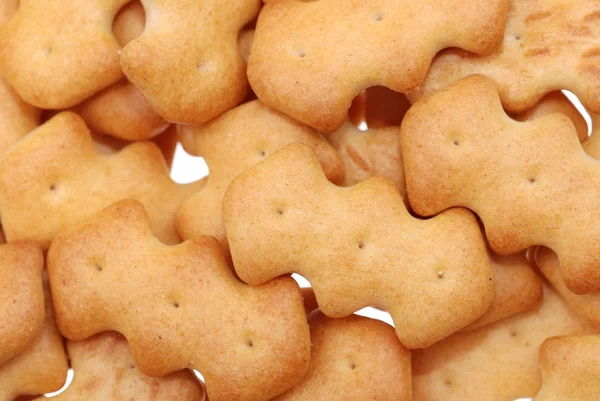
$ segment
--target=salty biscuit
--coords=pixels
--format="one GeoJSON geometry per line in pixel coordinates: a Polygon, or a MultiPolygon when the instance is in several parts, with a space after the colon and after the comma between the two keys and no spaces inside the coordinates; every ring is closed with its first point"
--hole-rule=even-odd
{"type": "MultiPolygon", "coordinates": [[[[168,167],[171,168],[178,141],[176,125],[170,125],[165,131],[157,136],[153,137],[150,141],[156,144],[161,151],[168,167]]],[[[99,153],[106,154],[113,154],[132,144],[131,142],[107,135],[96,134],[92,132],[91,133],[95,148],[99,153]]]]}
{"type": "Polygon", "coordinates": [[[538,268],[546,278],[561,295],[567,303],[574,311],[590,321],[600,324],[600,292],[596,292],[579,295],[572,292],[567,288],[560,273],[560,267],[558,259],[555,253],[547,247],[538,247],[535,252],[535,261],[538,268]]]}
{"type": "Polygon", "coordinates": [[[44,265],[42,251],[37,245],[29,241],[18,241],[0,246],[0,364],[1,365],[25,350],[34,342],[39,335],[44,324],[44,293],[42,281],[42,270],[44,265]]]}
{"type": "Polygon", "coordinates": [[[192,124],[201,124],[217,116],[238,104],[245,98],[249,88],[246,76],[246,65],[238,48],[238,34],[245,25],[256,17],[261,6],[261,0],[242,0],[226,2],[212,0],[199,3],[194,0],[142,0],[146,13],[147,25],[143,34],[125,46],[121,54],[121,65],[124,73],[144,94],[156,112],[169,122],[192,124]]]}
{"type": "Polygon", "coordinates": [[[569,99],[560,91],[556,91],[545,95],[535,106],[523,113],[512,116],[514,119],[522,122],[535,120],[535,119],[554,113],[561,113],[566,115],[574,124],[580,142],[585,142],[588,138],[588,126],[586,120],[569,99]]]}
{"type": "Polygon", "coordinates": [[[41,112],[40,110],[24,102],[14,91],[9,85],[4,78],[0,77],[0,157],[15,143],[39,125],[41,112]]]}
{"type": "Polygon", "coordinates": [[[420,215],[429,216],[453,206],[467,207],[479,215],[485,227],[486,235],[493,250],[500,254],[511,254],[535,245],[544,245],[558,253],[562,275],[568,288],[575,293],[581,294],[600,290],[600,249],[595,242],[600,235],[600,224],[589,211],[600,207],[599,187],[591,184],[600,180],[600,163],[586,155],[580,144],[573,124],[567,116],[557,113],[524,123],[510,119],[503,110],[496,86],[492,80],[479,75],[466,78],[441,91],[423,99],[412,107],[405,117],[401,131],[401,144],[406,176],[408,197],[413,210],[420,215]]]}
{"type": "Polygon", "coordinates": [[[400,126],[390,126],[382,128],[369,128],[363,132],[348,120],[340,129],[332,134],[327,136],[327,140],[331,143],[340,156],[344,166],[344,179],[341,183],[342,186],[351,186],[374,176],[382,176],[391,180],[399,190],[402,198],[406,200],[406,187],[400,147],[400,126]]]}
{"type": "Polygon", "coordinates": [[[496,285],[494,298],[490,306],[482,316],[468,326],[464,330],[476,329],[524,311],[530,310],[539,305],[542,300],[543,294],[542,281],[527,259],[524,251],[513,255],[503,256],[498,255],[487,249],[496,285]]]}
{"type": "Polygon", "coordinates": [[[211,237],[203,236],[172,247],[162,244],[152,234],[147,214],[139,201],[125,200],[114,204],[89,219],[78,229],[61,235],[54,240],[48,254],[48,267],[59,329],[67,338],[77,341],[103,331],[112,330],[120,332],[128,339],[137,367],[147,375],[161,376],[186,368],[198,369],[205,378],[208,396],[212,401],[227,400],[269,400],[294,386],[307,371],[310,354],[310,337],[300,290],[291,277],[278,279],[261,286],[249,287],[235,278],[218,241],[211,237]]]}
{"type": "Polygon", "coordinates": [[[119,9],[130,0],[93,0],[81,1],[45,0],[21,0],[16,14],[0,28],[0,72],[24,101],[37,107],[49,109],[62,109],[71,107],[119,80],[123,76],[120,68],[118,51],[120,47],[111,30],[113,20],[119,9]]]}
{"type": "Polygon", "coordinates": [[[513,401],[518,398],[533,397],[540,388],[541,380],[538,364],[540,345],[548,336],[597,333],[599,328],[571,311],[566,304],[550,286],[544,285],[544,302],[535,309],[475,330],[457,333],[427,349],[412,351],[413,386],[414,401],[463,401],[467,400],[488,401],[513,401]]]}
{"type": "Polygon", "coordinates": [[[210,235],[218,239],[226,250],[228,245],[222,218],[222,199],[228,185],[238,175],[286,145],[298,141],[305,143],[315,151],[328,179],[338,183],[343,177],[343,165],[334,148],[316,130],[295,121],[255,100],[232,109],[214,120],[201,126],[178,126],[179,134],[191,154],[204,157],[209,169],[209,177],[204,188],[183,202],[176,212],[175,219],[177,230],[183,239],[190,239],[200,235],[210,235]]]}
{"type": "MultiPolygon", "coordinates": [[[[390,127],[360,131],[347,121],[342,128],[327,138],[337,150],[344,163],[344,186],[351,186],[377,175],[386,177],[395,183],[406,204],[406,189],[400,149],[400,127],[390,127]]],[[[488,250],[493,273],[496,282],[494,299],[487,311],[474,322],[467,326],[465,330],[479,327],[534,307],[541,301],[542,291],[541,280],[527,260],[524,252],[508,256],[499,256],[488,250]]]]}
{"type": "Polygon", "coordinates": [[[264,283],[283,274],[295,272],[307,278],[311,283],[321,310],[329,317],[343,317],[367,306],[379,306],[389,311],[396,324],[396,332],[402,343],[409,348],[427,347],[471,323],[484,313],[494,298],[494,284],[490,264],[479,227],[473,215],[465,209],[456,208],[427,221],[418,220],[409,214],[394,184],[383,177],[375,177],[350,188],[340,188],[327,180],[313,151],[301,142],[287,146],[235,178],[226,191],[223,201],[223,215],[234,266],[240,278],[251,285],[264,283]]]}
{"type": "Polygon", "coordinates": [[[592,124],[592,131],[590,136],[582,145],[586,153],[590,156],[600,161],[600,115],[592,113],[590,113],[592,124]]]}
{"type": "Polygon", "coordinates": [[[540,366],[543,384],[541,390],[532,401],[565,401],[569,400],[580,401],[597,401],[600,393],[600,335],[589,335],[587,336],[566,336],[549,338],[543,343],[540,349],[540,366]]]}
{"type": "Polygon", "coordinates": [[[494,80],[498,86],[503,105],[509,112],[516,113],[522,112],[532,107],[547,93],[563,89],[572,91],[589,110],[600,113],[600,69],[599,65],[600,49],[600,5],[597,0],[512,0],[502,45],[491,55],[480,56],[457,49],[446,50],[433,60],[427,77],[416,97],[437,91],[471,74],[482,74],[494,80]]]}
{"type": "Polygon", "coordinates": [[[392,327],[383,322],[365,317],[354,315],[339,319],[328,318],[319,311],[315,311],[309,317],[312,346],[311,361],[308,372],[299,384],[273,401],[362,401],[367,400],[412,401],[411,390],[411,366],[410,353],[398,340],[392,327]]]}
{"type": "Polygon", "coordinates": [[[13,359],[0,366],[0,401],[12,401],[21,395],[34,396],[60,390],[66,382],[69,365],[65,351],[62,337],[57,329],[54,317],[49,286],[46,275],[44,273],[44,288],[45,318],[43,328],[33,344],[13,359]]]}
{"type": "MultiPolygon", "coordinates": [[[[73,110],[80,114],[92,131],[101,134],[114,136],[122,139],[134,141],[152,138],[164,131],[169,125],[152,108],[142,93],[131,83],[124,78],[76,106],[73,110]]],[[[114,35],[122,47],[143,33],[145,25],[145,11],[139,0],[135,0],[123,7],[114,19],[113,26],[114,35]]]]}
{"type": "Polygon", "coordinates": [[[158,148],[151,142],[137,142],[113,155],[102,155],[95,150],[90,133],[82,119],[74,113],[64,112],[57,115],[23,139],[8,152],[0,163],[0,210],[4,231],[8,240],[32,239],[46,249],[57,234],[116,201],[127,198],[137,199],[144,204],[150,214],[153,228],[159,239],[170,244],[178,243],[180,239],[174,228],[173,214],[180,202],[198,191],[204,182],[181,185],[172,181],[164,160],[158,148]]]}
{"type": "Polygon", "coordinates": [[[394,1],[372,0],[324,0],[313,2],[283,0],[267,3],[262,9],[257,22],[252,52],[248,66],[248,78],[255,93],[265,104],[323,132],[330,133],[340,128],[346,118],[351,102],[360,91],[375,85],[385,86],[398,92],[407,92],[418,86],[424,80],[431,61],[437,52],[448,47],[458,47],[480,54],[489,54],[501,44],[509,0],[470,1],[468,6],[459,1],[411,0],[394,1]]]}
{"type": "Polygon", "coordinates": [[[64,392],[52,399],[56,401],[73,401],[94,400],[127,401],[131,400],[146,401],[205,401],[204,388],[192,372],[188,370],[177,372],[162,378],[153,378],[145,375],[136,368],[130,349],[125,338],[119,334],[114,332],[103,333],[82,341],[68,341],[66,345],[68,353],[74,373],[74,380],[64,392]]]}
{"type": "Polygon", "coordinates": [[[20,0],[3,0],[0,4],[0,25],[6,23],[14,14],[18,10],[20,0]]]}

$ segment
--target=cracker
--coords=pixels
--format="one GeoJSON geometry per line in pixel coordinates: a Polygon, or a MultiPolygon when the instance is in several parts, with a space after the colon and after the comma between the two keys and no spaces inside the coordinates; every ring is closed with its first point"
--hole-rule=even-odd
{"type": "Polygon", "coordinates": [[[533,107],[524,113],[514,116],[515,119],[522,122],[535,120],[535,119],[554,113],[561,113],[567,115],[574,124],[580,142],[585,142],[588,138],[588,127],[587,123],[582,115],[566,96],[562,92],[558,91],[556,92],[552,92],[546,95],[533,107]]]}
{"type": "Polygon", "coordinates": [[[600,115],[591,113],[592,127],[592,131],[590,136],[582,145],[586,153],[590,156],[596,159],[600,160],[600,115]]]}
{"type": "Polygon", "coordinates": [[[589,320],[600,324],[600,292],[596,292],[579,295],[574,293],[567,288],[563,279],[560,273],[560,266],[559,261],[555,253],[550,249],[543,247],[539,247],[535,253],[535,261],[539,269],[547,279],[560,294],[574,311],[589,320]]]}
{"type": "Polygon", "coordinates": [[[300,290],[291,277],[274,280],[262,286],[250,287],[236,280],[217,240],[206,235],[170,248],[153,238],[148,217],[139,201],[124,200],[109,207],[96,215],[75,231],[56,237],[48,253],[48,265],[59,329],[70,340],[80,340],[106,330],[117,330],[128,339],[137,367],[147,375],[161,376],[186,368],[198,369],[205,378],[208,395],[211,400],[269,400],[294,386],[307,371],[310,352],[310,337],[300,290]]]}
{"type": "MultiPolygon", "coordinates": [[[[164,132],[152,138],[151,142],[155,143],[161,151],[169,169],[172,165],[178,141],[177,133],[177,129],[175,125],[170,125],[164,132]]],[[[106,154],[114,154],[131,144],[131,142],[111,136],[107,135],[96,134],[92,132],[92,138],[96,149],[99,153],[106,154]]]]}
{"type": "Polygon", "coordinates": [[[304,144],[296,143],[287,146],[237,177],[229,186],[223,200],[223,216],[235,269],[240,278],[251,285],[261,284],[286,273],[298,272],[312,283],[320,309],[329,317],[344,317],[366,306],[379,306],[389,311],[396,323],[396,332],[402,343],[409,348],[426,347],[462,328],[482,315],[491,303],[494,291],[492,272],[481,233],[474,216],[464,208],[453,209],[427,221],[417,220],[409,214],[394,184],[383,177],[375,177],[350,188],[339,188],[327,180],[313,151],[304,144]]]}
{"type": "Polygon", "coordinates": [[[600,392],[600,360],[598,356],[600,352],[600,335],[591,336],[572,336],[556,337],[548,339],[542,344],[540,351],[540,365],[543,381],[542,388],[533,401],[560,401],[564,400],[589,401],[596,401],[600,392]]]}
{"type": "Polygon", "coordinates": [[[19,8],[14,16],[0,28],[0,71],[23,100],[39,108],[60,109],[71,107],[119,80],[122,76],[118,53],[120,46],[111,31],[112,22],[119,9],[130,0],[101,0],[79,1],[47,0],[21,0],[19,8]]]}
{"type": "Polygon", "coordinates": [[[600,8],[597,0],[512,0],[502,44],[494,53],[483,57],[457,49],[445,50],[433,62],[419,94],[429,94],[446,87],[452,83],[472,74],[483,74],[494,80],[498,86],[503,105],[509,112],[518,113],[531,108],[546,94],[557,90],[566,89],[575,93],[585,106],[594,112],[600,112],[600,83],[598,79],[600,48],[597,41],[600,37],[600,8]]]}
{"type": "Polygon", "coordinates": [[[0,365],[27,349],[38,337],[44,324],[44,293],[42,283],[43,256],[41,250],[33,242],[19,241],[0,246],[0,298],[0,365]]]}
{"type": "MultiPolygon", "coordinates": [[[[125,78],[124,79],[100,92],[76,106],[73,110],[80,114],[92,131],[98,133],[132,141],[152,138],[164,131],[170,125],[155,112],[139,89],[125,78]]],[[[145,22],[145,13],[140,1],[136,0],[123,7],[116,16],[113,25],[113,32],[120,45],[124,46],[143,33],[145,22]]]]}
{"type": "Polygon", "coordinates": [[[13,401],[19,396],[35,396],[60,390],[66,381],[69,366],[64,348],[63,339],[56,326],[47,277],[44,277],[43,303],[45,300],[45,317],[42,330],[33,343],[25,350],[17,356],[0,366],[0,401],[13,401]]]}
{"type": "MultiPolygon", "coordinates": [[[[337,150],[344,162],[345,178],[343,182],[343,186],[351,186],[377,175],[386,177],[395,183],[406,202],[406,189],[400,149],[400,127],[390,127],[360,131],[347,121],[342,128],[327,138],[337,150]]],[[[527,260],[524,252],[508,256],[499,256],[488,250],[493,273],[496,281],[494,300],[486,312],[474,322],[464,329],[471,329],[479,327],[534,307],[541,301],[542,291],[541,281],[527,260]]]]}
{"type": "Polygon", "coordinates": [[[563,300],[547,284],[544,289],[544,301],[538,308],[472,331],[457,333],[427,349],[412,351],[413,385],[414,400],[423,401],[463,401],[467,400],[490,401],[513,401],[518,398],[534,396],[540,388],[541,380],[538,364],[540,344],[548,337],[559,335],[585,334],[598,332],[599,327],[592,324],[571,311],[563,300]]]}
{"type": "Polygon", "coordinates": [[[83,341],[68,341],[66,345],[72,367],[75,373],[73,381],[65,391],[52,400],[57,401],[94,400],[108,400],[171,401],[175,400],[188,401],[205,401],[204,388],[192,372],[188,370],[177,372],[162,378],[154,378],[144,375],[136,367],[127,342],[119,333],[107,332],[83,341]]]}
{"type": "Polygon", "coordinates": [[[210,174],[205,187],[195,195],[184,201],[177,211],[175,218],[178,231],[183,239],[190,239],[200,235],[210,235],[218,239],[224,247],[229,248],[222,219],[222,197],[228,185],[238,175],[286,145],[298,141],[305,143],[315,151],[328,179],[338,183],[343,177],[343,166],[336,152],[328,142],[315,130],[265,106],[258,99],[233,109],[214,120],[202,126],[179,126],[179,132],[189,152],[195,155],[204,157],[209,169],[210,174]]]}
{"type": "Polygon", "coordinates": [[[121,65],[125,74],[144,94],[154,109],[167,121],[192,124],[202,124],[240,103],[247,94],[246,64],[242,58],[238,46],[238,34],[245,25],[256,17],[261,5],[260,0],[240,0],[232,2],[206,1],[199,3],[193,0],[143,0],[146,13],[153,19],[142,35],[125,46],[121,54],[121,65]]]}
{"type": "Polygon", "coordinates": [[[19,0],[3,0],[0,4],[0,25],[6,23],[14,14],[17,10],[19,6],[19,0]]]}
{"type": "Polygon", "coordinates": [[[587,156],[581,147],[573,124],[566,115],[554,114],[529,122],[520,123],[510,119],[503,110],[496,86],[490,79],[475,75],[467,78],[415,104],[407,114],[402,125],[401,143],[406,174],[408,198],[413,209],[420,215],[429,216],[453,206],[467,207],[477,213],[485,226],[487,237],[493,250],[500,254],[511,254],[535,245],[545,245],[557,252],[561,263],[561,273],[569,290],[580,294],[600,290],[600,250],[595,242],[600,235],[600,225],[589,212],[600,206],[600,195],[598,187],[590,184],[596,182],[600,174],[600,163],[587,156]]]}
{"type": "Polygon", "coordinates": [[[354,400],[359,401],[370,400],[411,401],[411,369],[410,352],[397,340],[392,327],[380,321],[354,315],[339,319],[331,319],[316,311],[309,318],[312,345],[311,362],[307,374],[299,384],[288,392],[274,399],[274,401],[354,400]]]}
{"type": "Polygon", "coordinates": [[[83,120],[75,113],[63,112],[50,120],[12,148],[0,163],[0,207],[3,227],[8,240],[23,239],[33,239],[46,249],[57,234],[116,201],[127,198],[138,199],[147,208],[151,218],[153,229],[159,239],[170,244],[178,243],[180,239],[175,230],[173,215],[180,202],[195,193],[203,186],[203,182],[181,185],[172,181],[164,160],[158,148],[151,142],[139,142],[131,145],[114,155],[102,155],[95,150],[90,134],[83,120]]]}
{"type": "Polygon", "coordinates": [[[40,110],[24,102],[14,91],[8,84],[5,79],[0,76],[0,155],[4,154],[12,145],[38,126],[40,119],[40,110]]]}
{"type": "Polygon", "coordinates": [[[330,142],[339,154],[344,166],[344,179],[340,184],[344,186],[351,186],[374,176],[382,176],[388,178],[397,186],[403,199],[406,199],[406,187],[400,147],[400,126],[389,126],[381,128],[370,128],[366,131],[361,131],[348,120],[340,129],[327,137],[330,142]]]}
{"type": "Polygon", "coordinates": [[[371,86],[382,85],[399,92],[407,92],[419,85],[425,78],[430,62],[437,52],[446,47],[459,47],[480,54],[489,54],[501,43],[508,5],[508,0],[470,1],[468,6],[432,0],[386,2],[378,0],[324,0],[313,2],[283,0],[266,3],[257,21],[255,38],[248,67],[248,76],[252,88],[264,103],[324,132],[334,132],[343,124],[353,98],[361,91],[371,86]]]}

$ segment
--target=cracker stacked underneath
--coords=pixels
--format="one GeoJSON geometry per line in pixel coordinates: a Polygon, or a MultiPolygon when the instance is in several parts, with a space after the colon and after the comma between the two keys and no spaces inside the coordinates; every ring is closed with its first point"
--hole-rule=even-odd
{"type": "Polygon", "coordinates": [[[537,401],[600,400],[600,181],[600,4],[593,0],[237,0],[0,0],[0,339],[0,400],[35,399],[51,392],[57,400],[252,401],[508,401],[528,397],[537,401]],[[184,185],[172,180],[170,169],[177,144],[207,162],[208,176],[184,185]],[[355,313],[370,306],[388,312],[394,326],[355,313]],[[290,274],[304,275],[312,287],[300,288],[290,274]],[[560,90],[571,90],[583,106],[578,109],[560,90]],[[74,376],[66,387],[69,368],[74,376]]]}

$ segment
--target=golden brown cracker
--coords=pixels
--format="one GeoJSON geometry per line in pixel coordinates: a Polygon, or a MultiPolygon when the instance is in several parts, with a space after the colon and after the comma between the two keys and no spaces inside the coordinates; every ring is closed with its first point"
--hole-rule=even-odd
{"type": "Polygon", "coordinates": [[[119,80],[122,76],[118,52],[121,47],[111,32],[112,22],[119,9],[130,0],[99,0],[77,1],[49,0],[21,0],[18,10],[10,20],[0,28],[0,71],[23,100],[39,108],[60,109],[71,107],[119,80]]]}
{"type": "Polygon", "coordinates": [[[344,180],[340,183],[344,186],[351,186],[374,176],[382,176],[391,180],[398,188],[402,197],[406,200],[406,188],[400,146],[400,126],[393,126],[381,128],[370,128],[366,131],[361,131],[348,120],[340,129],[327,137],[329,141],[337,151],[344,165],[344,180]]]}
{"type": "Polygon", "coordinates": [[[229,2],[213,1],[198,2],[193,0],[143,0],[149,23],[142,35],[125,46],[121,55],[121,65],[125,74],[144,94],[154,109],[167,121],[191,124],[201,124],[215,117],[241,102],[248,92],[246,65],[238,48],[238,35],[241,29],[258,15],[261,4],[260,0],[241,0],[229,2]]]}
{"type": "Polygon", "coordinates": [[[34,342],[39,335],[44,324],[44,292],[42,282],[42,270],[44,265],[42,251],[35,243],[27,241],[18,241],[0,246],[0,364],[1,365],[25,350],[34,342]]]}
{"type": "Polygon", "coordinates": [[[545,94],[566,88],[576,94],[586,107],[595,112],[600,112],[600,87],[598,58],[600,54],[600,6],[596,0],[512,0],[502,44],[493,54],[480,56],[458,49],[445,50],[433,61],[427,77],[418,95],[433,93],[470,74],[484,74],[497,83],[504,108],[514,113],[522,112],[534,106],[545,94]]]}
{"type": "Polygon", "coordinates": [[[540,351],[540,366],[543,383],[542,388],[533,401],[597,401],[600,393],[600,335],[589,335],[587,336],[566,336],[549,338],[542,345],[540,351]]]}
{"type": "Polygon", "coordinates": [[[600,290],[600,250],[595,242],[600,235],[600,226],[589,212],[600,200],[599,187],[591,184],[600,180],[600,163],[587,156],[580,145],[573,123],[567,116],[556,113],[528,122],[517,122],[509,118],[503,110],[496,85],[489,79],[482,76],[471,76],[415,104],[407,114],[402,125],[401,144],[406,175],[408,197],[411,205],[418,214],[428,216],[454,206],[467,207],[477,213],[485,226],[487,237],[493,250],[500,254],[511,254],[535,245],[544,245],[556,251],[561,262],[561,271],[567,287],[578,294],[600,290]]]}
{"type": "MultiPolygon", "coordinates": [[[[73,110],[80,114],[92,131],[98,133],[132,141],[153,138],[165,130],[170,125],[155,112],[139,89],[125,78],[100,92],[76,106],[73,110]]],[[[145,14],[143,6],[139,0],[135,0],[128,4],[120,10],[113,22],[113,32],[120,45],[124,46],[143,33],[145,25],[145,14]]]]}
{"type": "MultiPolygon", "coordinates": [[[[178,141],[176,125],[170,125],[164,132],[152,138],[150,141],[156,144],[162,153],[166,163],[169,168],[172,166],[175,153],[178,141]]],[[[128,141],[111,136],[98,134],[93,132],[91,133],[95,148],[99,153],[106,154],[114,154],[131,144],[131,141],[128,141]]]]}
{"type": "Polygon", "coordinates": [[[494,291],[492,273],[482,236],[474,216],[465,209],[456,208],[427,221],[416,220],[408,212],[394,184],[383,177],[375,177],[350,188],[340,188],[327,180],[313,151],[304,144],[297,143],[287,146],[237,177],[229,186],[223,200],[223,216],[235,269],[241,279],[252,285],[260,284],[287,273],[298,272],[312,283],[320,309],[329,317],[343,317],[367,306],[379,306],[390,312],[396,324],[396,332],[402,343],[409,348],[426,347],[462,328],[482,315],[491,303],[494,291]]]}
{"type": "Polygon", "coordinates": [[[324,132],[334,132],[343,124],[352,100],[360,91],[375,85],[385,86],[399,92],[408,92],[424,81],[431,60],[437,52],[448,47],[458,47],[480,54],[489,54],[501,43],[508,5],[508,0],[471,1],[468,6],[456,1],[414,0],[395,1],[369,0],[325,0],[310,2],[284,0],[266,3],[257,20],[255,38],[248,67],[248,77],[254,91],[264,103],[324,132]]]}
{"type": "Polygon", "coordinates": [[[21,396],[35,396],[60,390],[63,386],[67,378],[67,371],[69,367],[66,354],[64,348],[63,339],[56,326],[48,282],[44,277],[44,288],[43,303],[45,299],[45,317],[42,330],[31,345],[17,356],[0,366],[0,401],[12,401],[21,396]]]}
{"type": "Polygon", "coordinates": [[[267,107],[259,101],[255,100],[233,109],[214,120],[201,126],[179,126],[179,133],[190,152],[195,155],[204,157],[209,169],[209,176],[205,187],[195,195],[184,201],[178,209],[175,218],[178,231],[183,239],[190,239],[200,235],[210,235],[218,239],[227,250],[228,246],[222,218],[222,198],[228,185],[238,175],[286,145],[298,141],[305,143],[315,151],[328,179],[338,183],[343,177],[343,166],[334,148],[314,129],[297,122],[282,114],[267,107]]]}
{"type": "Polygon", "coordinates": [[[584,117],[571,102],[562,92],[558,91],[556,92],[552,92],[546,95],[533,107],[527,111],[514,117],[518,121],[522,122],[535,120],[535,119],[554,113],[560,113],[564,114],[570,118],[574,125],[580,142],[585,142],[588,138],[588,126],[584,117]]]}
{"type": "Polygon", "coordinates": [[[579,295],[574,293],[568,289],[561,275],[559,261],[555,253],[548,248],[540,247],[535,251],[535,260],[538,268],[574,311],[590,321],[600,323],[600,292],[596,292],[579,295]]]}
{"type": "Polygon", "coordinates": [[[208,395],[211,400],[269,400],[294,386],[307,371],[310,352],[309,332],[301,295],[297,284],[289,277],[274,280],[262,286],[250,287],[235,279],[217,239],[205,236],[170,247],[159,242],[152,234],[148,217],[139,201],[124,200],[109,207],[88,220],[77,230],[61,235],[54,240],[48,254],[48,265],[59,329],[70,340],[80,340],[106,330],[117,330],[128,339],[137,367],[146,374],[160,376],[186,368],[198,369],[205,378],[208,395]]]}
{"type": "Polygon", "coordinates": [[[9,85],[4,78],[0,77],[0,155],[3,155],[16,142],[38,126],[40,121],[40,110],[24,102],[14,91],[9,85]]]}
{"type": "Polygon", "coordinates": [[[540,388],[541,380],[538,364],[540,344],[548,337],[559,335],[596,333],[600,329],[571,311],[563,300],[549,286],[545,286],[543,303],[535,309],[475,330],[455,334],[427,349],[412,351],[413,385],[414,401],[463,401],[467,400],[488,401],[513,401],[518,398],[533,397],[540,388]]]}
{"type": "Polygon", "coordinates": [[[160,378],[154,378],[144,375],[136,367],[127,342],[119,333],[107,332],[82,341],[68,341],[66,346],[74,373],[74,380],[64,392],[52,399],[56,401],[79,401],[96,400],[127,401],[131,400],[148,401],[205,401],[204,388],[191,371],[185,370],[160,378]]]}
{"type": "Polygon", "coordinates": [[[482,316],[465,328],[466,331],[478,328],[527,310],[535,308],[542,300],[543,291],[542,282],[527,259],[524,251],[513,255],[503,256],[497,255],[488,250],[489,255],[496,286],[493,302],[482,316]]]}
{"type": "Polygon", "coordinates": [[[312,345],[311,362],[307,374],[298,385],[283,395],[277,397],[272,401],[344,401],[385,400],[394,401],[412,401],[411,390],[411,366],[410,353],[398,340],[392,327],[380,321],[354,315],[339,319],[332,319],[316,311],[309,318],[312,345]]]}
{"type": "Polygon", "coordinates": [[[6,23],[14,14],[18,10],[20,0],[3,0],[0,4],[0,25],[6,23]]]}
{"type": "Polygon", "coordinates": [[[48,247],[51,240],[60,232],[116,201],[126,198],[137,199],[144,204],[150,214],[153,228],[162,241],[172,244],[180,242],[174,226],[173,214],[181,201],[199,190],[204,183],[200,182],[184,185],[176,184],[171,179],[165,162],[158,148],[150,142],[139,142],[131,145],[114,155],[101,155],[95,149],[89,132],[83,120],[74,113],[64,112],[53,118],[22,140],[8,152],[0,163],[0,209],[4,231],[8,240],[23,239],[35,240],[44,248],[48,247]]]}
{"type": "Polygon", "coordinates": [[[590,137],[585,141],[582,145],[584,149],[587,154],[595,159],[600,160],[600,115],[598,114],[591,113],[592,129],[590,137]]]}

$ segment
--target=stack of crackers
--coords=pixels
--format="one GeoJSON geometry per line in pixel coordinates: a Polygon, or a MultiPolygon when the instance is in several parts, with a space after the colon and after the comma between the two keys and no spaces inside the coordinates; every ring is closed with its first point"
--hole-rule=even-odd
{"type": "Polygon", "coordinates": [[[3,231],[0,249],[0,401],[29,400],[62,389],[56,400],[251,401],[510,401],[525,397],[540,401],[598,401],[600,397],[600,4],[597,0],[204,0],[0,0],[0,219],[3,231]],[[205,158],[209,176],[185,185],[170,178],[170,166],[178,142],[190,154],[205,158]],[[367,306],[388,311],[394,325],[355,314],[367,306]],[[300,288],[291,273],[305,277],[313,288],[300,288]],[[563,90],[583,105],[578,110],[563,90]],[[64,388],[70,368],[75,378],[64,388]]]}

